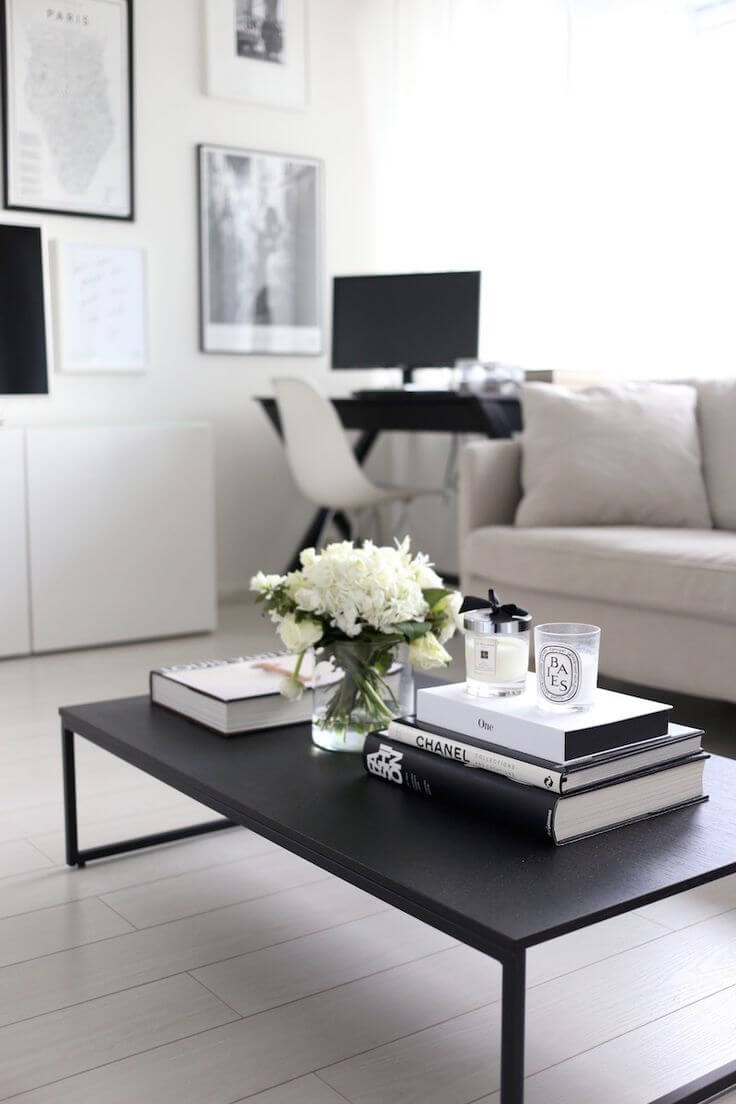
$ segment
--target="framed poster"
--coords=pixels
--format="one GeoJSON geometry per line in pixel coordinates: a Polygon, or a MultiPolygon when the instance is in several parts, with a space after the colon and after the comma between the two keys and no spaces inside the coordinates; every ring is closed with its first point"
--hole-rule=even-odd
{"type": "Polygon", "coordinates": [[[8,208],[130,220],[134,217],[132,0],[2,0],[4,177],[5,203],[8,208]]]}
{"type": "Polygon", "coordinates": [[[209,145],[199,147],[201,349],[206,352],[296,355],[322,352],[321,287],[321,166],[318,160],[288,155],[245,151],[209,145]]]}
{"type": "Polygon", "coordinates": [[[145,255],[140,248],[57,243],[54,258],[57,316],[57,367],[61,372],[140,373],[147,369],[147,354],[145,279],[145,255]]]}
{"type": "Polygon", "coordinates": [[[204,0],[206,31],[206,91],[211,96],[285,108],[305,108],[307,99],[306,22],[306,0],[204,0]]]}

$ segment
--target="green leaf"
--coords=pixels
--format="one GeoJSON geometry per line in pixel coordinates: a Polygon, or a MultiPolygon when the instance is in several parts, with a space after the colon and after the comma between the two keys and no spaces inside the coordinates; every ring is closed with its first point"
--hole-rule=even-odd
{"type": "Polygon", "coordinates": [[[440,603],[452,592],[448,589],[444,588],[429,588],[422,591],[424,599],[430,607],[430,609],[434,609],[440,603]]]}
{"type": "Polygon", "coordinates": [[[415,640],[424,635],[431,630],[432,627],[429,621],[409,621],[395,624],[394,628],[399,633],[409,642],[415,640]]]}

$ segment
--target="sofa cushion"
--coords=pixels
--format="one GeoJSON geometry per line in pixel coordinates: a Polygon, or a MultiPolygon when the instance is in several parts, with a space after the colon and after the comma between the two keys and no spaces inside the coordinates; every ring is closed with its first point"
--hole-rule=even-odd
{"type": "Polygon", "coordinates": [[[714,523],[719,528],[736,530],[736,380],[712,380],[698,383],[698,415],[700,426],[705,481],[714,523]]]}
{"type": "Polygon", "coordinates": [[[514,586],[555,594],[597,599],[640,608],[691,615],[736,625],[736,534],[715,530],[694,530],[634,527],[548,528],[524,529],[508,526],[492,526],[474,530],[467,539],[463,550],[463,574],[482,577],[498,588],[504,601],[514,601],[514,586]]]}
{"type": "Polygon", "coordinates": [[[697,391],[692,386],[644,383],[615,385],[580,391],[542,384],[531,384],[522,389],[524,431],[522,437],[522,498],[516,514],[517,526],[631,525],[706,528],[712,525],[703,475],[696,412],[697,391]]]}

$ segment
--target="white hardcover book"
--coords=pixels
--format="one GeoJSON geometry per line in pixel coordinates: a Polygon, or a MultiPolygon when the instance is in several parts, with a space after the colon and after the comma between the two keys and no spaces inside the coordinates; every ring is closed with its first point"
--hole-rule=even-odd
{"type": "MultiPolygon", "coordinates": [[[[294,672],[297,656],[283,653],[267,653],[259,656],[240,657],[166,667],[150,672],[150,687],[152,701],[226,735],[257,729],[304,722],[311,718],[312,706],[311,695],[307,692],[296,702],[280,696],[281,683],[294,672]]],[[[341,672],[332,670],[327,663],[315,663],[312,654],[306,654],[302,662],[299,674],[306,691],[316,683],[324,684],[338,681],[341,672]]]]}
{"type": "Polygon", "coordinates": [[[530,673],[525,693],[517,696],[486,699],[468,695],[464,682],[420,689],[417,694],[416,717],[418,722],[467,736],[485,736],[492,744],[559,763],[667,735],[671,705],[599,689],[592,708],[586,711],[557,713],[541,709],[537,703],[536,676],[530,673]]]}

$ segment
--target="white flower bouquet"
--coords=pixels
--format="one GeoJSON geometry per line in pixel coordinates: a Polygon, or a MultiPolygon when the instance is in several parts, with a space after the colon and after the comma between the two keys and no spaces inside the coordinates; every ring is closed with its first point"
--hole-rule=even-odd
{"type": "Polygon", "coordinates": [[[351,542],[332,543],[320,553],[310,548],[301,552],[301,569],[283,576],[257,573],[250,583],[274,624],[286,648],[299,656],[294,674],[284,682],[282,693],[295,699],[304,691],[299,672],[306,650],[315,647],[318,657],[343,673],[339,682],[331,684],[331,697],[319,714],[319,726],[342,733],[358,732],[363,735],[386,724],[399,710],[399,702],[387,679],[400,647],[406,644],[409,665],[425,669],[446,665],[452,659],[443,646],[456,631],[461,594],[446,587],[425,554],[411,555],[409,538],[393,547],[379,547],[368,541],[357,547],[351,542]]]}

